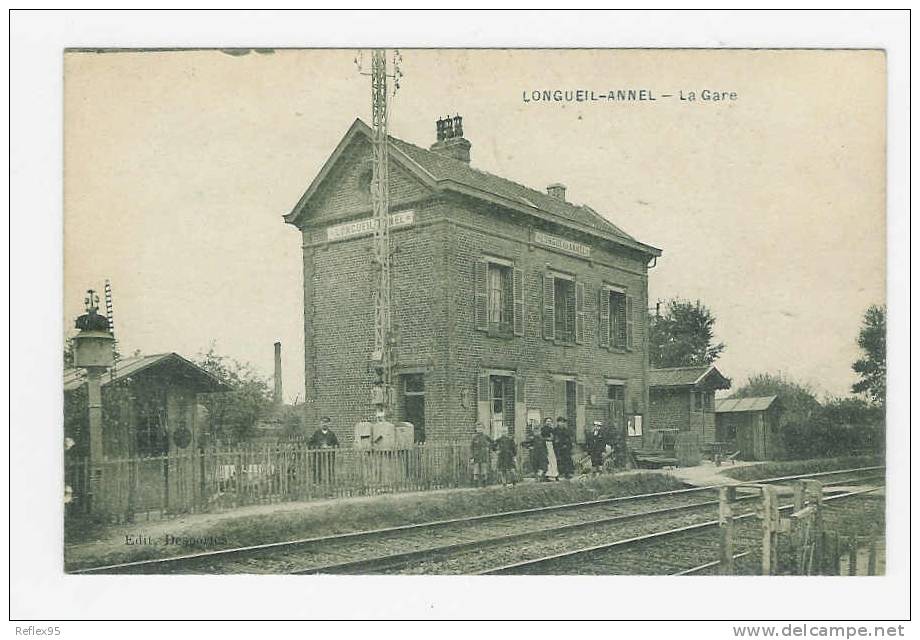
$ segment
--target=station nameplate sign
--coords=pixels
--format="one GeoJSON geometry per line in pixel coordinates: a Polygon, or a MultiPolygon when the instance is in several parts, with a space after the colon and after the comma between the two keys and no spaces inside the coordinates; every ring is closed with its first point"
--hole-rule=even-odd
{"type": "Polygon", "coordinates": [[[534,231],[533,236],[533,242],[555,250],[575,254],[586,258],[590,257],[591,248],[587,245],[568,240],[563,238],[538,231],[534,231]]]}
{"type": "MultiPolygon", "coordinates": [[[[372,218],[369,218],[327,227],[326,232],[326,237],[327,241],[332,242],[354,237],[373,234],[375,232],[377,224],[376,220],[372,218]]],[[[390,229],[409,226],[413,224],[415,219],[413,210],[408,210],[390,214],[390,229]]]]}

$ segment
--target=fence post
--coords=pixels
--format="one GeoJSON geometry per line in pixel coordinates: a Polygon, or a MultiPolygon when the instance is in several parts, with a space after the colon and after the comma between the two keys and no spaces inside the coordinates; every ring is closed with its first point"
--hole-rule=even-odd
{"type": "Polygon", "coordinates": [[[815,510],[814,517],[814,542],[815,540],[814,556],[817,560],[818,574],[823,573],[823,560],[825,552],[825,542],[823,518],[823,484],[817,480],[804,480],[806,494],[813,505],[815,510]]]}
{"type": "Polygon", "coordinates": [[[733,503],[736,495],[735,487],[724,486],[719,488],[719,515],[720,537],[720,575],[733,575],[734,535],[733,503]]]}
{"type": "Polygon", "coordinates": [[[876,576],[877,566],[877,539],[874,535],[870,537],[869,555],[868,560],[867,575],[872,576],[876,576]]]}
{"type": "Polygon", "coordinates": [[[776,493],[776,487],[764,486],[762,490],[763,500],[763,529],[762,552],[762,575],[774,575],[776,568],[776,527],[778,516],[776,493]]]}
{"type": "Polygon", "coordinates": [[[855,534],[849,537],[849,544],[848,549],[849,553],[848,564],[848,575],[853,576],[857,575],[857,562],[858,542],[858,538],[855,534]]]}

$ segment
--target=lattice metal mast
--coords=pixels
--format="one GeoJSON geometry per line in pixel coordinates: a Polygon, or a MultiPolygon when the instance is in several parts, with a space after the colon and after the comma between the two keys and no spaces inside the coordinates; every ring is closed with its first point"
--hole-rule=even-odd
{"type": "MultiPolygon", "coordinates": [[[[106,279],[104,285],[104,289],[105,311],[110,333],[115,337],[115,329],[112,286],[110,280],[106,279]]],[[[111,380],[115,378],[119,355],[117,337],[112,343],[112,365],[110,369],[111,380]]]]}
{"type": "Polygon", "coordinates": [[[393,347],[391,293],[391,257],[389,201],[388,154],[388,78],[394,78],[394,94],[399,85],[400,72],[398,67],[399,53],[395,53],[393,58],[394,70],[392,75],[388,74],[386,49],[375,49],[372,53],[371,77],[372,97],[372,176],[371,189],[373,216],[375,221],[373,250],[377,279],[374,291],[374,344],[371,360],[375,373],[375,382],[372,397],[377,419],[384,420],[390,412],[392,381],[392,365],[393,347]]]}

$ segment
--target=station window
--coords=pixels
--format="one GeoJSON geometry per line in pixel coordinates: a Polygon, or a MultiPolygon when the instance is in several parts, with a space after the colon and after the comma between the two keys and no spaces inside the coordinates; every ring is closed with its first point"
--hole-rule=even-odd
{"type": "Polygon", "coordinates": [[[608,420],[610,425],[622,429],[624,424],[626,412],[625,411],[625,384],[607,384],[608,415],[608,420]]]}
{"type": "Polygon", "coordinates": [[[512,267],[495,263],[488,263],[488,321],[490,329],[509,334],[512,330],[513,314],[512,267]]]}
{"type": "Polygon", "coordinates": [[[555,322],[556,340],[568,343],[575,343],[575,287],[573,281],[559,278],[555,278],[555,322]]]}
{"type": "Polygon", "coordinates": [[[413,424],[415,428],[415,443],[421,443],[425,441],[425,388],[424,375],[420,373],[400,375],[402,390],[402,419],[413,424]]]}
{"type": "Polygon", "coordinates": [[[616,291],[609,291],[610,303],[609,311],[610,315],[610,343],[613,347],[626,349],[627,344],[627,305],[625,293],[616,291]]]}
{"type": "Polygon", "coordinates": [[[634,340],[635,321],[637,310],[633,297],[621,289],[605,286],[600,291],[598,302],[598,319],[599,339],[601,345],[618,349],[629,350],[633,348],[634,340]]]}
{"type": "Polygon", "coordinates": [[[524,332],[524,315],[523,270],[515,267],[511,261],[499,258],[483,257],[475,263],[475,300],[474,309],[476,329],[500,337],[522,336],[524,332]]]}
{"type": "Polygon", "coordinates": [[[580,343],[584,342],[585,324],[585,283],[574,280],[571,276],[552,272],[543,275],[543,335],[545,339],[564,344],[580,343]]]}
{"type": "Polygon", "coordinates": [[[694,411],[712,410],[714,406],[714,392],[710,391],[698,391],[696,392],[692,392],[692,407],[694,411]]]}
{"type": "Polygon", "coordinates": [[[486,401],[483,408],[485,412],[480,418],[491,438],[496,438],[504,433],[513,436],[515,432],[515,378],[510,375],[492,375],[484,374],[480,380],[480,392],[488,395],[483,396],[486,401]]]}

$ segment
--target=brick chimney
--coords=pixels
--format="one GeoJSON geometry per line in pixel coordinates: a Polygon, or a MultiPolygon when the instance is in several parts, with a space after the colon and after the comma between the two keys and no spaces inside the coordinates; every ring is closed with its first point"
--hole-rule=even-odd
{"type": "Polygon", "coordinates": [[[282,379],[281,358],[281,342],[274,342],[274,389],[273,400],[275,405],[283,405],[282,379]]]}
{"type": "Polygon", "coordinates": [[[560,201],[565,202],[566,185],[559,183],[554,183],[547,186],[546,191],[549,196],[560,201]]]}
{"type": "Polygon", "coordinates": [[[437,140],[429,149],[434,152],[469,164],[471,143],[463,137],[462,116],[457,115],[437,120],[436,125],[437,140]]]}

